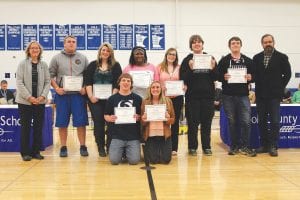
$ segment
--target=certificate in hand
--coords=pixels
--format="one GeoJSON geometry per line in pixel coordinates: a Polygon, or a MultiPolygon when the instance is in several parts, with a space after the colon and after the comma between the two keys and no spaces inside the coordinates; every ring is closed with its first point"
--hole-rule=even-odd
{"type": "Polygon", "coordinates": [[[101,99],[108,99],[112,94],[112,85],[110,84],[93,84],[93,94],[96,98],[101,99]]]}
{"type": "Polygon", "coordinates": [[[247,83],[247,81],[245,77],[247,72],[247,69],[245,68],[228,68],[228,73],[230,76],[229,80],[228,78],[228,83],[247,83]]]}
{"type": "Polygon", "coordinates": [[[136,123],[136,120],[134,116],[136,113],[136,108],[134,107],[115,107],[114,112],[115,110],[115,116],[116,114],[117,118],[115,122],[115,124],[125,124],[136,123]]]}
{"type": "Polygon", "coordinates": [[[180,81],[165,81],[165,85],[166,89],[165,94],[167,96],[173,96],[184,95],[184,89],[183,91],[184,84],[182,80],[178,80],[180,81]]]}
{"type": "Polygon", "coordinates": [[[159,104],[157,105],[145,105],[145,111],[147,115],[147,121],[166,121],[166,116],[165,118],[166,112],[166,105],[164,104],[159,104]]]}
{"type": "Polygon", "coordinates": [[[149,71],[132,71],[130,72],[129,72],[133,79],[133,86],[139,87],[142,88],[146,88],[150,85],[152,81],[151,74],[149,71]]]}
{"type": "Polygon", "coordinates": [[[207,54],[194,54],[193,57],[194,64],[193,69],[211,69],[211,66],[212,56],[207,54]]]}
{"type": "Polygon", "coordinates": [[[66,91],[80,91],[82,87],[83,83],[83,77],[81,76],[63,76],[63,89],[66,91]]]}

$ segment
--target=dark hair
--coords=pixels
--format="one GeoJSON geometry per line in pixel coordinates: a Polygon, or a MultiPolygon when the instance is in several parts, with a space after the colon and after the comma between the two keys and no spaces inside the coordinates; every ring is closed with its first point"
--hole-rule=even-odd
{"type": "Polygon", "coordinates": [[[126,78],[131,80],[131,85],[130,89],[134,88],[133,87],[133,80],[132,76],[128,73],[124,73],[120,75],[117,81],[117,88],[120,89],[120,83],[122,79],[122,78],[126,78]]]}
{"type": "Polygon", "coordinates": [[[228,42],[228,47],[230,47],[231,42],[234,41],[239,41],[242,47],[242,42],[240,38],[238,36],[234,36],[230,38],[228,42]]]}
{"type": "Polygon", "coordinates": [[[264,34],[261,38],[261,43],[263,43],[263,39],[266,37],[269,37],[269,35],[272,39],[274,43],[274,39],[273,35],[269,34],[264,34]]]}
{"type": "Polygon", "coordinates": [[[7,84],[7,81],[6,80],[2,80],[1,83],[2,84],[7,84]]]}
{"type": "Polygon", "coordinates": [[[204,45],[204,42],[201,36],[196,34],[194,35],[192,35],[189,39],[189,46],[192,51],[192,44],[196,41],[202,42],[204,45]]]}
{"type": "Polygon", "coordinates": [[[138,46],[136,46],[132,49],[131,54],[129,60],[129,64],[131,65],[135,65],[134,54],[134,53],[136,50],[140,50],[144,52],[144,63],[147,63],[147,58],[146,49],[144,47],[138,46]]]}

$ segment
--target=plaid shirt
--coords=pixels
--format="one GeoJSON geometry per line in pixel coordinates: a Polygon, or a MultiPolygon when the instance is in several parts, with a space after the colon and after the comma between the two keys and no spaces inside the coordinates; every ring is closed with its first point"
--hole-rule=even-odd
{"type": "Polygon", "coordinates": [[[264,54],[264,60],[263,60],[265,68],[267,68],[269,62],[271,58],[272,54],[266,55],[268,54],[264,54]]]}

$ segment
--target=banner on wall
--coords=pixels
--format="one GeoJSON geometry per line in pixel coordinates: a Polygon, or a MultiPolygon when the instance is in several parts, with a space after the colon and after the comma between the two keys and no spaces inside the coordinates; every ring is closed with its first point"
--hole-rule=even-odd
{"type": "Polygon", "coordinates": [[[92,25],[93,24],[87,24],[87,50],[97,50],[101,44],[101,26],[100,24],[96,24],[92,25]]]}
{"type": "Polygon", "coordinates": [[[118,27],[119,35],[119,50],[131,50],[133,47],[133,25],[123,25],[119,24],[119,29],[118,27]]]}
{"type": "Polygon", "coordinates": [[[3,24],[1,25],[0,26],[0,50],[5,50],[5,25],[3,24]]]}
{"type": "Polygon", "coordinates": [[[117,40],[117,26],[116,24],[112,25],[109,25],[103,24],[103,42],[107,42],[111,44],[114,50],[115,48],[115,51],[118,47],[117,40]]]}
{"type": "Polygon", "coordinates": [[[69,36],[70,29],[69,31],[69,27],[68,23],[67,25],[57,25],[56,23],[55,28],[55,50],[62,50],[64,47],[63,43],[64,39],[68,34],[69,36]]]}
{"type": "Polygon", "coordinates": [[[28,44],[32,41],[37,41],[37,25],[23,25],[23,50],[25,50],[28,44]]]}
{"type": "Polygon", "coordinates": [[[39,25],[39,42],[43,47],[44,50],[53,50],[53,25],[39,25]]]}
{"type": "Polygon", "coordinates": [[[149,50],[149,25],[135,25],[134,28],[135,45],[136,46],[141,46],[145,48],[147,50],[149,50]]]}
{"type": "Polygon", "coordinates": [[[164,50],[165,48],[165,26],[163,24],[157,25],[150,24],[150,50],[164,50]]]}
{"type": "Polygon", "coordinates": [[[70,31],[71,35],[75,36],[77,41],[77,50],[85,50],[86,48],[86,40],[85,42],[86,35],[85,28],[85,24],[71,24],[71,26],[70,31]]]}
{"type": "Polygon", "coordinates": [[[7,50],[21,50],[21,25],[7,25],[6,33],[7,37],[7,50]]]}

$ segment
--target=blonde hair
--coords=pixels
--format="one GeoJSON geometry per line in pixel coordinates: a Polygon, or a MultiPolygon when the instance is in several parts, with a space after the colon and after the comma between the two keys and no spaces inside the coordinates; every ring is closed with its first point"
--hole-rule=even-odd
{"type": "Polygon", "coordinates": [[[154,84],[158,83],[160,85],[161,91],[159,97],[159,104],[166,104],[169,100],[164,94],[162,90],[162,86],[160,82],[158,81],[153,81],[147,89],[147,91],[146,95],[145,100],[149,100],[151,103],[152,105],[153,103],[153,95],[151,93],[151,88],[153,85],[154,84]]]}
{"type": "Polygon", "coordinates": [[[170,52],[175,51],[176,55],[176,58],[174,62],[173,63],[173,67],[175,68],[178,64],[178,54],[176,49],[174,48],[169,48],[166,52],[164,56],[164,60],[159,64],[160,68],[160,72],[161,71],[167,72],[168,70],[168,64],[167,57],[170,52]]]}
{"type": "Polygon", "coordinates": [[[37,44],[39,46],[40,52],[38,56],[38,61],[40,61],[42,57],[43,49],[43,48],[39,42],[35,41],[31,41],[27,46],[25,51],[26,57],[27,58],[31,58],[30,51],[30,47],[31,49],[32,44],[37,44]]]}
{"type": "Polygon", "coordinates": [[[109,70],[114,66],[117,61],[115,60],[113,47],[112,46],[110,43],[105,42],[99,47],[97,57],[97,66],[101,66],[102,62],[102,59],[100,53],[103,47],[107,47],[109,49],[110,53],[110,55],[107,62],[108,62],[108,68],[109,70]]]}

